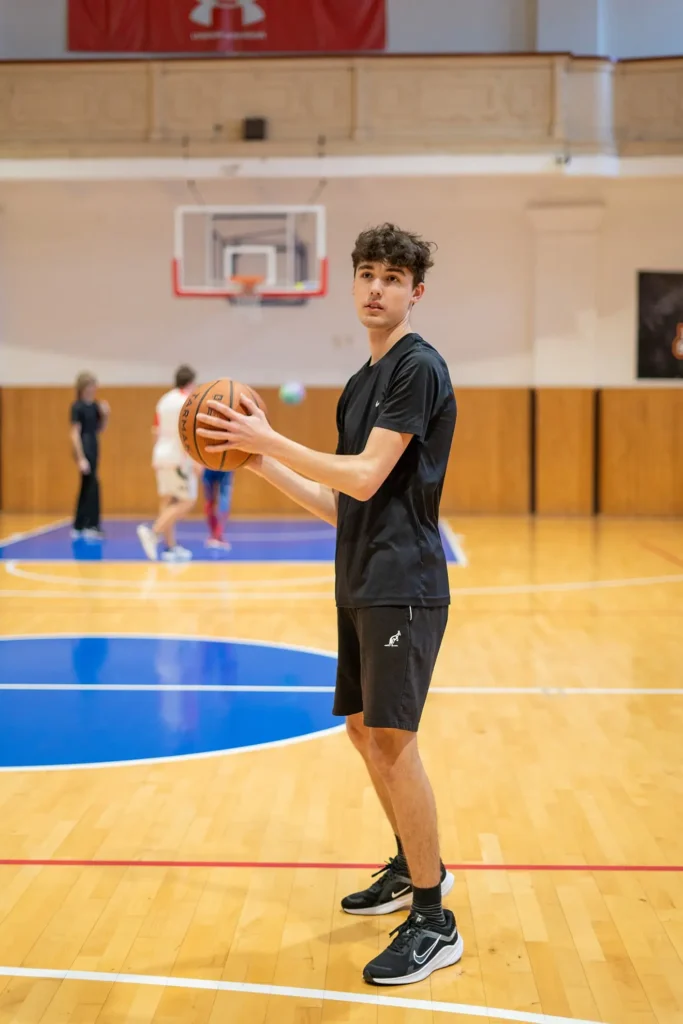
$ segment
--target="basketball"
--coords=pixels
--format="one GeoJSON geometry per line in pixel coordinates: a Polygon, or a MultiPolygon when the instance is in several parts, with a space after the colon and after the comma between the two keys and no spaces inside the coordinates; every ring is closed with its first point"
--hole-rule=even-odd
{"type": "Polygon", "coordinates": [[[265,403],[258,393],[246,385],[228,378],[222,378],[209,383],[195,386],[185,402],[179,416],[178,428],[182,445],[187,454],[196,462],[205,467],[215,470],[230,471],[238,469],[250,458],[250,454],[237,450],[213,453],[207,452],[206,448],[218,443],[197,435],[197,427],[202,424],[197,422],[197,414],[202,413],[225,419],[218,412],[207,405],[210,400],[220,402],[238,411],[247,412],[241,404],[242,395],[249,397],[267,414],[265,403]]]}

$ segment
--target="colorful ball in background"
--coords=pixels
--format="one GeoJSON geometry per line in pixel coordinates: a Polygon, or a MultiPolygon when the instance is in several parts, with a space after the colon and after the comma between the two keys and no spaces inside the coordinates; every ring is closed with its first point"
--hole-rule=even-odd
{"type": "Polygon", "coordinates": [[[295,382],[289,382],[282,385],[279,390],[279,397],[284,403],[294,405],[299,404],[304,400],[306,392],[304,387],[301,383],[295,382]]]}

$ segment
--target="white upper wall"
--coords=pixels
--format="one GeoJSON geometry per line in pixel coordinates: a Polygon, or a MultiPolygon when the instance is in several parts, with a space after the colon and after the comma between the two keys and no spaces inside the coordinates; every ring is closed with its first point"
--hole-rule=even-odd
{"type": "MultiPolygon", "coordinates": [[[[175,366],[190,359],[202,379],[230,375],[259,387],[295,378],[308,385],[340,385],[367,360],[367,343],[352,306],[350,253],[358,230],[389,217],[439,243],[436,263],[413,325],[445,355],[457,386],[520,386],[542,384],[629,386],[636,384],[637,271],[680,269],[683,231],[683,181],[630,182],[533,179],[331,179],[321,198],[329,214],[330,295],[301,309],[265,309],[259,323],[221,300],[173,298],[170,273],[174,206],[190,201],[184,182],[32,183],[0,185],[0,384],[69,384],[84,367],[95,372],[105,384],[161,384],[169,380],[175,366]],[[539,280],[532,211],[541,207],[549,218],[570,219],[578,231],[539,280]],[[596,223],[589,271],[580,232],[587,215],[596,223]],[[576,344],[583,344],[583,357],[577,361],[576,344]]],[[[307,203],[313,189],[310,180],[203,182],[200,190],[206,203],[307,203]]]]}
{"type": "Polygon", "coordinates": [[[608,0],[538,0],[536,28],[536,46],[540,51],[551,52],[568,51],[577,54],[596,56],[606,54],[608,47],[605,31],[605,12],[608,0]]]}
{"type": "Polygon", "coordinates": [[[388,0],[388,50],[399,53],[528,52],[535,50],[535,14],[536,0],[440,0],[388,0]]]}
{"type": "MultiPolygon", "coordinates": [[[[683,53],[683,2],[678,0],[514,0],[388,0],[388,51],[400,53],[519,52],[539,50],[573,51],[578,54],[611,56],[616,58],[679,55],[683,53]]],[[[0,60],[56,60],[68,57],[65,46],[67,0],[0,0],[0,60]]]]}
{"type": "Polygon", "coordinates": [[[621,58],[657,57],[683,54],[683,0],[607,0],[605,15],[605,27],[607,42],[606,55],[621,58]]]}
{"type": "MultiPolygon", "coordinates": [[[[230,375],[257,385],[279,384],[287,377],[318,385],[342,384],[368,357],[364,330],[358,325],[351,299],[351,250],[358,230],[401,213],[402,222],[439,241],[439,259],[430,279],[430,300],[422,303],[414,321],[459,370],[461,382],[521,383],[528,379],[532,366],[526,304],[530,261],[519,257],[526,246],[524,209],[503,186],[493,197],[451,181],[431,181],[427,190],[418,180],[331,180],[321,200],[327,205],[331,277],[329,295],[301,309],[266,308],[257,324],[221,299],[176,299],[171,292],[171,261],[174,206],[191,200],[183,183],[77,184],[14,185],[0,187],[0,383],[68,383],[86,365],[109,383],[164,383],[178,362],[193,360],[201,377],[230,375]],[[452,211],[445,227],[444,209],[452,211]]],[[[206,203],[302,203],[310,198],[311,181],[201,184],[206,203]]]]}

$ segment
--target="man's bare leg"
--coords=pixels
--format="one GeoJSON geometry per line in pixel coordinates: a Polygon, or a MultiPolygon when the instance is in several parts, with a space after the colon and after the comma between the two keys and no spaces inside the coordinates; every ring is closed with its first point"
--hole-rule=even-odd
{"type": "Polygon", "coordinates": [[[437,814],[433,791],[419,754],[416,733],[392,729],[370,729],[369,759],[388,796],[405,853],[414,887],[432,888],[440,885],[442,872],[439,849],[437,814]]]}
{"type": "Polygon", "coordinates": [[[378,798],[397,839],[398,856],[388,864],[384,873],[367,889],[349,895],[342,900],[342,907],[347,913],[373,915],[389,913],[412,905],[414,888],[437,891],[436,901],[449,892],[454,882],[452,875],[445,870],[439,856],[436,808],[432,789],[419,756],[415,734],[398,730],[379,730],[365,727],[362,713],[347,717],[347,732],[352,742],[363,758],[378,798]]]}
{"type": "Polygon", "coordinates": [[[443,909],[442,898],[453,886],[453,876],[444,869],[439,853],[438,826],[434,794],[419,754],[416,734],[405,730],[367,728],[358,714],[347,719],[347,729],[354,744],[362,755],[379,799],[403,846],[409,874],[402,874],[395,861],[388,865],[377,882],[367,890],[347,896],[342,902],[343,909],[354,914],[383,914],[412,905],[412,913],[386,950],[365,966],[364,979],[373,984],[401,984],[423,980],[435,970],[458,962],[463,954],[463,945],[452,911],[443,909]]]}
{"type": "Polygon", "coordinates": [[[371,730],[365,727],[363,720],[363,712],[350,716],[346,720],[347,732],[353,744],[362,756],[377,796],[393,831],[395,836],[399,836],[398,827],[388,790],[381,775],[370,756],[370,751],[369,747],[371,730]]]}

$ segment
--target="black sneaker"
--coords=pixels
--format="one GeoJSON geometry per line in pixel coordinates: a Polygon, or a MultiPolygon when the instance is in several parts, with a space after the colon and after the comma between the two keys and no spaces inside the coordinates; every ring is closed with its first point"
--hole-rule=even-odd
{"type": "MultiPolygon", "coordinates": [[[[364,915],[385,915],[413,905],[413,896],[412,883],[405,860],[394,856],[372,878],[379,876],[377,881],[365,890],[351,894],[343,899],[341,903],[342,909],[349,914],[364,915]]],[[[442,867],[441,893],[444,898],[454,886],[454,876],[442,867]]]]}
{"type": "Polygon", "coordinates": [[[413,912],[401,926],[390,934],[395,937],[389,947],[366,966],[362,975],[367,983],[378,985],[395,985],[415,983],[424,980],[437,970],[455,964],[462,958],[464,947],[463,941],[458,932],[454,915],[450,910],[444,910],[446,920],[443,926],[434,925],[421,915],[413,912]]]}

